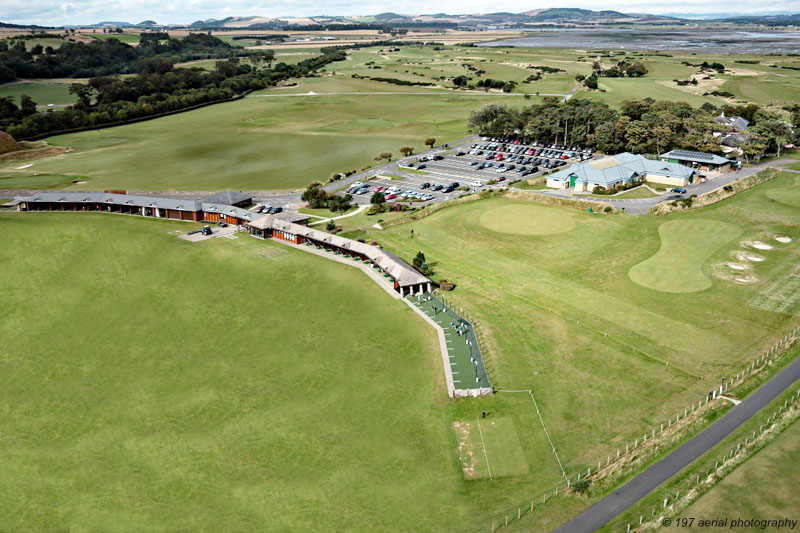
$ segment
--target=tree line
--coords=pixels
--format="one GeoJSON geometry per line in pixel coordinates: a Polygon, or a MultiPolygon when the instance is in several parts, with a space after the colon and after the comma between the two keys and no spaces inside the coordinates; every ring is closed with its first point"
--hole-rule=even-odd
{"type": "Polygon", "coordinates": [[[79,99],[76,104],[62,110],[50,110],[46,113],[36,112],[35,103],[23,95],[21,107],[16,106],[12,97],[0,98],[0,127],[15,138],[22,140],[68,130],[94,127],[160,115],[208,103],[227,100],[254,90],[264,89],[287,79],[307,76],[319,68],[332,62],[345,60],[346,54],[342,50],[324,49],[322,55],[293,64],[278,63],[270,68],[241,63],[237,57],[217,62],[214,69],[210,71],[197,68],[175,68],[171,61],[162,57],[144,58],[137,66],[138,74],[125,78],[104,76],[91,78],[86,84],[71,84],[70,91],[79,99]]]}
{"type": "Polygon", "coordinates": [[[542,103],[519,108],[491,104],[471,113],[468,123],[472,129],[486,135],[505,137],[517,136],[570,146],[592,147],[602,152],[611,154],[626,151],[644,154],[659,154],[672,149],[683,149],[722,154],[721,138],[713,133],[723,133],[726,128],[714,120],[722,111],[727,116],[742,116],[751,122],[748,141],[741,148],[746,159],[759,159],[767,151],[780,153],[782,145],[793,140],[800,129],[800,109],[786,109],[792,114],[790,119],[776,112],[764,109],[754,103],[745,106],[729,105],[717,107],[707,102],[697,108],[683,102],[657,101],[651,98],[628,100],[621,103],[619,110],[612,109],[607,104],[586,99],[573,99],[566,103],[554,98],[546,98],[542,103]]]}
{"type": "Polygon", "coordinates": [[[135,47],[113,38],[88,42],[66,42],[58,48],[36,44],[28,51],[24,39],[0,40],[0,83],[22,78],[45,78],[68,77],[80,78],[137,73],[140,61],[157,58],[175,63],[202,59],[224,59],[247,56],[255,56],[270,62],[274,57],[274,51],[247,51],[234,47],[215,37],[204,34],[191,34],[181,39],[171,38],[163,39],[166,34],[142,34],[139,46],[135,47]]]}

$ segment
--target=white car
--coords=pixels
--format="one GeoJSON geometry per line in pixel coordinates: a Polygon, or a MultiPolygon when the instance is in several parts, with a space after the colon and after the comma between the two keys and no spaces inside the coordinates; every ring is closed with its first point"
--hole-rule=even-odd
{"type": "Polygon", "coordinates": [[[477,187],[481,187],[484,185],[482,181],[478,180],[471,182],[471,186],[477,187]]]}

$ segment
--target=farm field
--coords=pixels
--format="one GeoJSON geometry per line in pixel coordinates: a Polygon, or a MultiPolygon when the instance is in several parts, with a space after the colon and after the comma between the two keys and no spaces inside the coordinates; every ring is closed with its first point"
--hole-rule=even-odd
{"type": "Polygon", "coordinates": [[[529,496],[532,483],[554,484],[560,477],[527,396],[447,402],[435,333],[402,302],[392,299],[359,271],[273,242],[260,241],[245,235],[191,244],[174,237],[198,225],[98,214],[30,214],[0,213],[4,296],[17,313],[0,325],[4,417],[0,423],[4,438],[0,488],[4,503],[0,518],[8,529],[101,529],[114,531],[183,528],[206,530],[298,527],[307,530],[462,530],[529,496]],[[463,479],[452,423],[471,419],[487,408],[487,442],[502,478],[495,482],[463,479]]]}
{"type": "Polygon", "coordinates": [[[331,173],[363,168],[382,152],[389,151],[397,155],[400,147],[411,146],[420,151],[426,137],[434,136],[443,142],[459,139],[468,133],[465,119],[471,111],[491,102],[506,101],[508,97],[488,95],[428,94],[392,94],[396,86],[352,79],[313,78],[296,86],[277,90],[273,94],[319,92],[386,92],[391,95],[347,95],[247,98],[145,122],[48,138],[49,144],[70,146],[72,153],[34,161],[32,167],[16,171],[17,163],[0,165],[0,183],[7,178],[17,178],[17,182],[36,173],[75,175],[87,183],[73,187],[88,189],[120,188],[134,190],[167,189],[299,189],[316,180],[327,180],[331,173]],[[148,165],[141,165],[142,154],[147,154],[148,165]]]}
{"type": "MultiPolygon", "coordinates": [[[[730,519],[740,518],[747,519],[771,519],[790,518],[795,519],[793,514],[800,504],[800,499],[795,489],[797,477],[800,473],[800,451],[796,445],[800,436],[800,424],[796,421],[786,429],[773,441],[730,473],[708,492],[704,494],[683,511],[683,515],[701,518],[726,517],[730,519]]],[[[693,527],[693,531],[701,531],[701,528],[693,527]]]]}
{"type": "MultiPolygon", "coordinates": [[[[796,177],[785,172],[774,180],[712,207],[660,217],[592,214],[572,209],[506,198],[488,199],[443,209],[423,219],[379,231],[366,224],[359,226],[366,241],[374,240],[406,258],[422,251],[439,276],[457,284],[451,302],[475,314],[488,347],[487,363],[497,389],[534,390],[543,415],[568,474],[583,471],[623,443],[664,420],[707,392],[708,384],[737,371],[774,338],[799,323],[798,316],[748,306],[750,298],[775,289],[773,284],[797,263],[800,209],[786,203],[770,202],[773,191],[796,186],[796,177]],[[742,273],[727,265],[757,251],[750,242],[768,242],[771,249],[759,251],[760,262],[743,261],[742,273]],[[666,285],[659,276],[670,278],[669,268],[683,270],[686,276],[666,285]],[[670,249],[675,231],[681,234],[682,248],[670,249]],[[773,235],[791,235],[793,242],[781,245],[773,235]]],[[[340,220],[346,231],[349,219],[340,220]]]]}
{"type": "Polygon", "coordinates": [[[19,105],[21,95],[26,94],[32,98],[35,103],[40,107],[46,107],[48,103],[60,106],[73,104],[77,101],[76,97],[69,93],[70,84],[82,81],[76,79],[63,81],[53,80],[41,80],[0,84],[0,98],[10,96],[14,97],[15,104],[19,105]]]}

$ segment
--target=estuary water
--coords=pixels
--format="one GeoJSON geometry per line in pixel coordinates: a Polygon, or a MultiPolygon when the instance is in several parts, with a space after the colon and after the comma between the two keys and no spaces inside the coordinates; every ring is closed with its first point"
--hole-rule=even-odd
{"type": "Polygon", "coordinates": [[[696,30],[684,29],[677,30],[641,29],[621,29],[615,28],[593,29],[543,29],[533,31],[524,37],[508,39],[480,44],[479,46],[505,46],[543,48],[559,48],[585,50],[611,50],[615,49],[634,50],[672,51],[707,53],[758,53],[800,53],[800,32],[760,31],[747,30],[701,29],[696,30]]]}

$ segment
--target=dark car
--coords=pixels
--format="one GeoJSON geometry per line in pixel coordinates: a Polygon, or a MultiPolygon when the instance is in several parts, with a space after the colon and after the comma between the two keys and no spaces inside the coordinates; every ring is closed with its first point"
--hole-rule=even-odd
{"type": "Polygon", "coordinates": [[[418,165],[417,169],[422,169],[426,168],[426,165],[425,164],[421,164],[419,165],[418,165]]]}
{"type": "Polygon", "coordinates": [[[431,189],[434,191],[439,191],[443,189],[443,185],[439,184],[437,184],[431,189]]]}
{"type": "Polygon", "coordinates": [[[425,182],[419,186],[423,189],[427,189],[427,188],[431,187],[431,184],[429,182],[425,182]]]}

